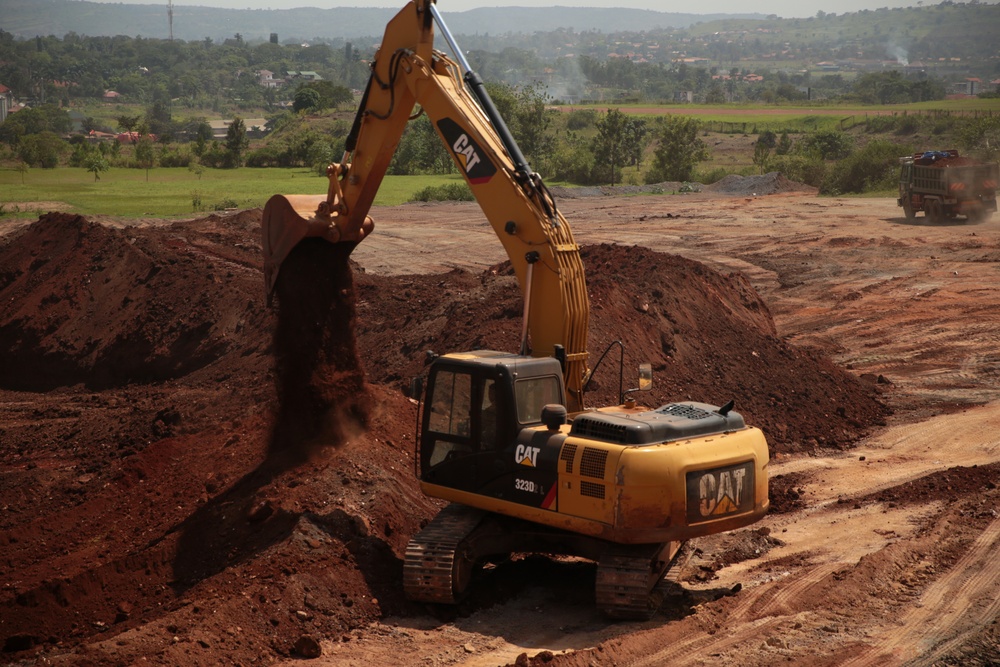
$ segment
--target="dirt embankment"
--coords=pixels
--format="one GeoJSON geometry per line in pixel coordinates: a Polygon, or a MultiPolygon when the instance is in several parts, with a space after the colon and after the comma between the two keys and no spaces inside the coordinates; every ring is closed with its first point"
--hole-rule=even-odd
{"type": "MultiPolygon", "coordinates": [[[[335,638],[382,616],[420,613],[401,596],[401,557],[409,538],[437,509],[420,494],[412,473],[414,406],[399,390],[405,380],[423,370],[425,349],[512,348],[520,327],[520,296],[504,264],[478,275],[461,272],[389,278],[351,272],[336,248],[308,244],[284,266],[276,313],[265,308],[260,269],[259,210],[157,227],[113,229],[68,214],[48,214],[0,245],[0,581],[0,637],[4,661],[61,656],[76,664],[127,664],[143,658],[160,665],[242,663],[311,651],[316,638],[335,638]],[[357,351],[347,333],[357,307],[357,351]]],[[[815,353],[788,345],[777,336],[767,308],[743,276],[720,274],[696,262],[637,248],[595,246],[584,249],[592,306],[591,349],[599,353],[615,338],[626,342],[628,367],[650,360],[658,372],[651,404],[686,398],[721,403],[732,398],[749,422],[765,428],[775,452],[849,444],[887,415],[874,384],[860,382],[815,353]]],[[[617,372],[603,368],[590,398],[599,403],[617,395],[617,372]]]]}

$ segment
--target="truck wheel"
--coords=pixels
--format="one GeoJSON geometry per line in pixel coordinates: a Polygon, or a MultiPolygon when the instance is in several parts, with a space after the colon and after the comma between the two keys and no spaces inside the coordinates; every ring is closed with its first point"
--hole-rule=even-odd
{"type": "Polygon", "coordinates": [[[934,223],[941,222],[943,213],[941,203],[936,200],[928,201],[925,207],[925,214],[929,222],[934,223]]]}
{"type": "Polygon", "coordinates": [[[902,204],[904,215],[909,222],[915,219],[916,215],[911,202],[907,201],[902,204]]]}

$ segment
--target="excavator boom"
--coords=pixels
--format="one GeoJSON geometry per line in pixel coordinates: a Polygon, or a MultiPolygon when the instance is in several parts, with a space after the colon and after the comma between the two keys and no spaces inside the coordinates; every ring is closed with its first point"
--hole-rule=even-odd
{"type": "Polygon", "coordinates": [[[388,24],[341,163],[328,167],[329,187],[326,197],[274,195],[265,206],[263,221],[266,283],[270,294],[284,258],[299,241],[308,236],[321,236],[334,243],[358,243],[369,235],[375,226],[368,213],[404,130],[417,104],[429,117],[507,253],[520,284],[525,302],[525,334],[521,352],[539,356],[558,356],[563,363],[569,411],[583,409],[582,388],[588,372],[586,350],[589,309],[582,259],[569,227],[538,175],[532,172],[488,96],[480,78],[465,63],[431,0],[411,0],[388,24]],[[433,48],[435,19],[462,61],[462,66],[433,48]]]}

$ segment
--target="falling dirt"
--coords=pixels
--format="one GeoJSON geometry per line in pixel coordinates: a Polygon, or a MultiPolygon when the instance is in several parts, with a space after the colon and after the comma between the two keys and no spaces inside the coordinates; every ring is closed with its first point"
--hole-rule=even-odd
{"type": "MultiPolygon", "coordinates": [[[[772,447],[772,514],[752,529],[693,541],[683,551],[676,588],[648,623],[608,623],[593,610],[593,564],[531,556],[499,564],[475,586],[470,603],[453,610],[409,604],[402,598],[402,556],[407,541],[439,508],[416,487],[412,456],[416,405],[401,390],[425,367],[427,351],[516,347],[521,303],[499,245],[474,205],[412,205],[376,211],[379,230],[346,260],[343,249],[306,243],[283,265],[274,311],[265,306],[258,210],[183,222],[124,225],[53,212],[0,238],[0,661],[13,664],[264,664],[322,654],[317,664],[554,665],[997,663],[1000,574],[990,565],[1000,547],[996,478],[1000,449],[1000,405],[995,387],[996,273],[1000,242],[996,223],[933,227],[908,224],[892,201],[826,199],[785,190],[766,197],[713,193],[679,196],[583,197],[562,203],[583,251],[592,306],[592,356],[620,337],[626,344],[626,370],[648,360],[656,369],[651,404],[677,400],[734,401],[748,421],[763,428],[772,447]]],[[[606,403],[618,393],[617,369],[599,369],[589,402],[606,403]]]]}
{"type": "Polygon", "coordinates": [[[365,386],[364,375],[355,342],[355,299],[352,273],[349,262],[351,245],[334,245],[319,239],[305,239],[297,245],[283,262],[275,287],[278,317],[274,332],[274,348],[277,385],[278,411],[270,445],[271,457],[289,456],[299,464],[319,448],[342,446],[353,436],[362,433],[368,425],[371,401],[365,386]]]}

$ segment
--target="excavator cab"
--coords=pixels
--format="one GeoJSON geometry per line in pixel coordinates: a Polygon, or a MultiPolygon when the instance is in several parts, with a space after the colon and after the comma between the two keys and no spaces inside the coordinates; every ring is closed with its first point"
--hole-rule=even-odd
{"type": "MultiPolygon", "coordinates": [[[[535,358],[502,352],[482,351],[446,355],[435,360],[430,369],[418,443],[421,481],[432,485],[540,507],[555,482],[554,467],[543,474],[538,458],[545,448],[526,445],[521,433],[527,431],[529,440],[537,431],[558,433],[558,427],[566,421],[564,383],[560,363],[552,358],[535,358]]],[[[551,454],[558,456],[558,445],[551,454]]]]}

